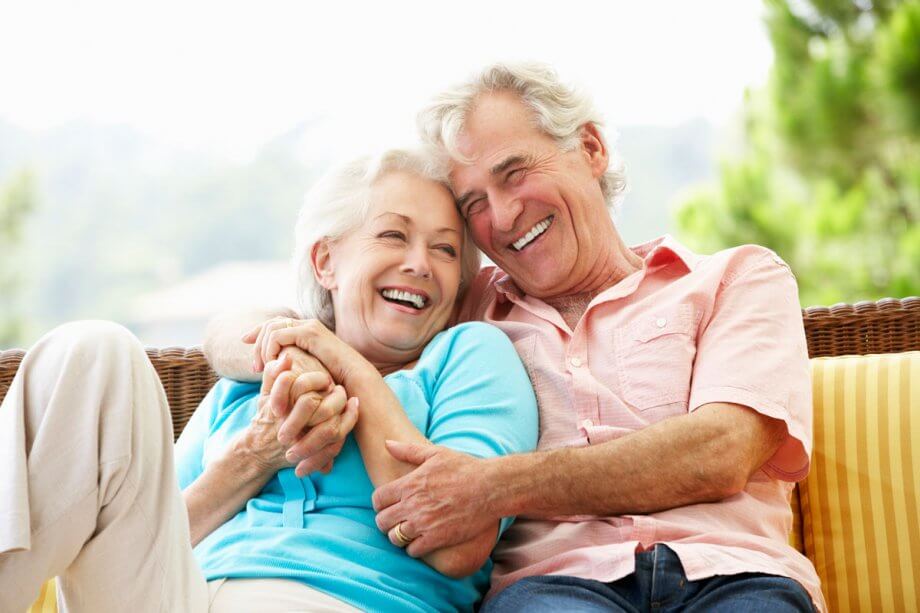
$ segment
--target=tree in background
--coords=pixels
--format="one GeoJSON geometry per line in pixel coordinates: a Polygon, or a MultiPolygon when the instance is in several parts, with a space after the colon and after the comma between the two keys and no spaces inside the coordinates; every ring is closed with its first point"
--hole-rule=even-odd
{"type": "Polygon", "coordinates": [[[34,177],[27,169],[15,175],[0,191],[0,252],[2,256],[0,260],[0,348],[13,346],[20,341],[26,321],[19,309],[18,294],[23,282],[21,274],[22,264],[16,256],[21,241],[24,223],[30,212],[36,208],[36,194],[34,177]]]}
{"type": "Polygon", "coordinates": [[[687,198],[677,209],[677,224],[683,238],[698,248],[711,251],[744,243],[758,243],[772,248],[789,263],[797,275],[803,305],[920,294],[920,35],[920,2],[889,0],[766,0],[766,23],[776,57],[766,90],[748,94],[745,112],[745,150],[738,159],[722,162],[719,184],[702,188],[687,198]]]}

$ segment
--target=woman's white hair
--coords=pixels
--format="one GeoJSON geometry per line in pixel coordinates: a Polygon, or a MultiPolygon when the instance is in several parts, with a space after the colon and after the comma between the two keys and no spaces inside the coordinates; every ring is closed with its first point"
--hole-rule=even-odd
{"type": "MultiPolygon", "coordinates": [[[[448,190],[446,161],[441,153],[428,147],[414,149],[392,149],[381,154],[365,156],[341,165],[327,172],[308,192],[298,216],[295,231],[295,247],[292,263],[301,317],[315,317],[331,329],[335,328],[334,314],[331,293],[320,285],[315,276],[312,265],[312,253],[315,245],[322,240],[336,241],[365,223],[371,206],[370,197],[371,189],[376,182],[391,172],[404,171],[441,184],[448,190]]],[[[473,243],[464,223],[461,250],[461,289],[458,299],[480,267],[480,252],[473,243]]]]}
{"type": "MultiPolygon", "coordinates": [[[[532,110],[537,127],[555,139],[564,151],[574,150],[579,144],[581,127],[588,123],[594,124],[600,133],[603,126],[602,118],[589,97],[578,89],[562,82],[552,68],[542,63],[529,62],[517,64],[493,64],[471,78],[439,94],[417,117],[418,127],[425,143],[444,148],[449,156],[464,163],[470,163],[458,150],[457,140],[469,113],[475,105],[477,98],[484,94],[503,91],[515,93],[532,110]]],[[[626,187],[625,168],[618,155],[611,150],[609,167],[600,180],[600,186],[609,207],[617,205],[626,187]]]]}

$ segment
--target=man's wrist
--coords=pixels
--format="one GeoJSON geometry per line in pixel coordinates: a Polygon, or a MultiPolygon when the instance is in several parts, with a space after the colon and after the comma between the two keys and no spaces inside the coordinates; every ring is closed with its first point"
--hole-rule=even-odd
{"type": "Polygon", "coordinates": [[[486,460],[482,474],[483,486],[487,493],[487,510],[497,518],[509,517],[521,514],[527,507],[528,501],[523,494],[533,487],[529,484],[531,477],[530,469],[535,454],[526,454],[515,454],[486,460]]]}

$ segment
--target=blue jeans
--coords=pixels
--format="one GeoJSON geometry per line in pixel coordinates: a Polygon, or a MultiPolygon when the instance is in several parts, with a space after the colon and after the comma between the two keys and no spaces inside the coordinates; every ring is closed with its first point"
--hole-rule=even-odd
{"type": "Polygon", "coordinates": [[[636,554],[636,571],[631,575],[610,583],[559,575],[536,576],[523,579],[511,585],[486,603],[481,610],[485,613],[499,613],[525,611],[567,612],[610,611],[643,612],[694,611],[792,612],[814,611],[810,597],[803,587],[792,579],[760,573],[749,573],[713,577],[697,581],[688,581],[678,557],[669,547],[658,544],[652,550],[636,554]]]}

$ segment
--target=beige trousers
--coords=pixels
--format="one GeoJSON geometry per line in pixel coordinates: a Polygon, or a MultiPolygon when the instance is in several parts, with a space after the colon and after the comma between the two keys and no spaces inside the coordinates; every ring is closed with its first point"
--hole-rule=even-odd
{"type": "MultiPolygon", "coordinates": [[[[0,612],[21,613],[37,598],[42,582],[57,575],[59,609],[66,612],[162,612],[330,610],[321,602],[329,597],[294,581],[218,581],[206,583],[192,554],[186,508],[175,477],[171,418],[163,388],[139,341],[124,328],[108,322],[80,322],[61,326],[42,338],[27,354],[0,408],[0,612]],[[247,609],[234,608],[243,601],[247,586],[254,588],[247,609]],[[300,593],[301,605],[289,600],[291,590],[300,593]],[[275,592],[287,599],[274,605],[275,592]],[[277,586],[290,584],[288,593],[277,586]],[[278,584],[268,592],[264,586],[278,584]]],[[[353,610],[344,603],[331,599],[345,610],[353,610]]]]}

